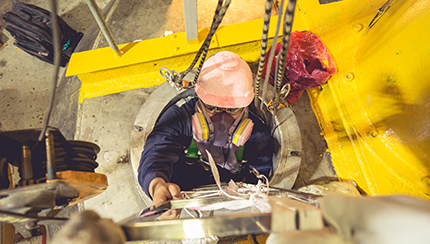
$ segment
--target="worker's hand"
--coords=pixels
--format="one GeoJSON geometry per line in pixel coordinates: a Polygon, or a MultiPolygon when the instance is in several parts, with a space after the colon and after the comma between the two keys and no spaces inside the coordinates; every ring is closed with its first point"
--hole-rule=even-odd
{"type": "MultiPolygon", "coordinates": [[[[153,200],[153,205],[158,206],[167,201],[172,199],[174,200],[179,199],[183,199],[180,188],[177,184],[171,183],[167,183],[161,178],[156,178],[152,180],[149,186],[149,192],[153,200]]],[[[181,210],[169,210],[163,215],[163,219],[171,219],[178,218],[180,214],[181,210]]],[[[161,220],[161,215],[160,218],[161,220]]]]}
{"type": "Polygon", "coordinates": [[[153,200],[153,205],[157,206],[167,201],[172,199],[174,200],[183,198],[179,186],[173,183],[167,183],[161,178],[156,178],[151,181],[151,182],[149,186],[149,192],[153,200]]]}

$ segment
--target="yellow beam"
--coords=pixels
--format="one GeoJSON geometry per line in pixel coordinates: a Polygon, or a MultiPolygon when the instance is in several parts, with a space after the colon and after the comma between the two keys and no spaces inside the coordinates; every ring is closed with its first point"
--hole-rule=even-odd
{"type": "MultiPolygon", "coordinates": [[[[171,70],[184,71],[190,64],[207,35],[209,28],[199,30],[199,41],[187,42],[185,32],[172,34],[164,37],[119,45],[119,49],[123,54],[118,58],[110,47],[75,53],[71,57],[67,71],[66,76],[77,75],[82,82],[79,99],[80,103],[85,99],[137,88],[150,87],[164,82],[158,71],[162,66],[171,70]]],[[[211,42],[209,54],[223,50],[229,50],[237,53],[247,61],[254,62],[258,60],[260,51],[263,20],[260,19],[237,24],[222,26],[218,29],[211,42]]],[[[277,16],[271,18],[271,27],[269,31],[269,39],[273,40],[277,16]]],[[[293,27],[300,28],[300,22],[293,27]]]]}

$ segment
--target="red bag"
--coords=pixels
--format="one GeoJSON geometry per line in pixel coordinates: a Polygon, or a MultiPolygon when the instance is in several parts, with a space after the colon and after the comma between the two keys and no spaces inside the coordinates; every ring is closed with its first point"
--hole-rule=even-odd
{"type": "MultiPolygon", "coordinates": [[[[334,63],[328,51],[316,35],[312,33],[296,31],[292,33],[287,56],[286,65],[282,82],[282,86],[288,82],[291,86],[291,90],[286,100],[290,106],[299,99],[304,90],[317,87],[327,82],[327,81],[336,70],[334,63]]],[[[273,84],[276,78],[275,76],[276,58],[281,48],[281,43],[276,44],[275,56],[273,60],[269,79],[269,83],[273,84]]],[[[264,70],[266,70],[269,56],[267,54],[264,70]]],[[[266,53],[270,54],[270,50],[266,53]]],[[[264,76],[263,74],[262,80],[264,80],[264,76]]]]}

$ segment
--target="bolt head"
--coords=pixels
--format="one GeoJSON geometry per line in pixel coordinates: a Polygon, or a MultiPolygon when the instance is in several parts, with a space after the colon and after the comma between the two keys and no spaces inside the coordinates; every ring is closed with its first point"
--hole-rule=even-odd
{"type": "Polygon", "coordinates": [[[364,26],[362,24],[358,23],[354,25],[354,30],[355,32],[359,32],[363,30],[364,26]]]}
{"type": "Polygon", "coordinates": [[[355,77],[354,73],[350,72],[352,73],[348,73],[346,76],[346,79],[351,81],[351,79],[352,81],[355,77]]]}

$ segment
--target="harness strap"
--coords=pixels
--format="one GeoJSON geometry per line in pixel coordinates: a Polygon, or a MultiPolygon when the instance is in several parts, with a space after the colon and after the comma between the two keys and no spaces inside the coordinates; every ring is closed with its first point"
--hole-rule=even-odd
{"type": "Polygon", "coordinates": [[[195,142],[193,138],[186,154],[186,157],[189,158],[199,158],[198,152],[199,152],[195,142]]]}

